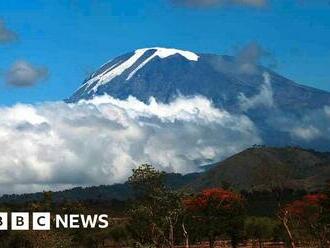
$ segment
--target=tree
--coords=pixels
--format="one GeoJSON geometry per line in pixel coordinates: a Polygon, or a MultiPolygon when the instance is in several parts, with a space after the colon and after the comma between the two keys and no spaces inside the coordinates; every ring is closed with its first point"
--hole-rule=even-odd
{"type": "Polygon", "coordinates": [[[278,217],[281,221],[285,229],[289,239],[291,248],[296,248],[295,241],[293,237],[292,231],[291,230],[288,224],[289,220],[289,211],[287,209],[283,208],[281,209],[280,210],[280,214],[279,212],[278,217]]]}
{"type": "Polygon", "coordinates": [[[157,247],[174,247],[174,230],[182,211],[180,195],[175,192],[168,189],[164,183],[164,173],[156,170],[150,165],[145,164],[133,170],[133,175],[129,178],[129,182],[133,187],[137,196],[137,200],[136,202],[129,212],[130,220],[130,230],[134,239],[143,245],[147,244],[151,244],[157,247]]]}
{"type": "Polygon", "coordinates": [[[328,180],[325,187],[324,192],[325,196],[326,196],[324,200],[321,201],[321,206],[323,210],[320,217],[320,222],[325,226],[326,230],[325,229],[326,235],[326,239],[329,240],[330,240],[330,180],[328,180]]]}
{"type": "Polygon", "coordinates": [[[263,240],[269,240],[274,237],[273,236],[275,231],[278,226],[278,223],[274,220],[270,218],[266,217],[251,217],[246,220],[245,224],[245,228],[247,236],[253,240],[257,240],[260,248],[264,247],[263,246],[262,244],[263,240]]]}
{"type": "Polygon", "coordinates": [[[326,210],[324,206],[324,202],[328,200],[327,194],[317,193],[319,194],[310,194],[305,196],[300,200],[296,200],[288,204],[282,211],[286,213],[287,217],[287,225],[286,229],[289,230],[288,224],[291,224],[291,227],[295,228],[299,228],[299,230],[305,232],[305,236],[309,235],[316,240],[317,240],[320,248],[327,247],[327,237],[328,227],[329,223],[323,221],[324,219],[324,213],[326,210]]]}
{"type": "Polygon", "coordinates": [[[159,191],[163,191],[165,187],[164,182],[165,173],[163,172],[157,171],[155,168],[148,164],[143,164],[137,168],[132,170],[133,174],[128,179],[129,184],[132,185],[133,188],[135,192],[137,198],[147,198],[151,196],[159,191]]]}
{"type": "Polygon", "coordinates": [[[243,230],[244,213],[243,204],[243,200],[239,194],[219,188],[214,188],[212,189],[207,189],[198,195],[185,199],[184,203],[188,214],[193,221],[193,225],[197,227],[200,233],[201,233],[208,238],[210,248],[214,248],[215,241],[218,236],[228,234],[232,239],[232,243],[235,248],[240,231],[243,230]]]}

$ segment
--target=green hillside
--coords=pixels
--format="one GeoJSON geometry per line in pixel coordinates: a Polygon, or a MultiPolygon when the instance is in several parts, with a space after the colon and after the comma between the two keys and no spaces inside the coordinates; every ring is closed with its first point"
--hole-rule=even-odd
{"type": "Polygon", "coordinates": [[[195,191],[210,187],[220,187],[225,185],[229,185],[234,188],[242,190],[267,190],[273,188],[281,188],[304,189],[309,191],[322,188],[326,180],[330,179],[330,153],[324,153],[298,148],[281,148],[259,147],[255,147],[243,151],[215,165],[213,168],[202,174],[192,183],[187,186],[195,191]]]}

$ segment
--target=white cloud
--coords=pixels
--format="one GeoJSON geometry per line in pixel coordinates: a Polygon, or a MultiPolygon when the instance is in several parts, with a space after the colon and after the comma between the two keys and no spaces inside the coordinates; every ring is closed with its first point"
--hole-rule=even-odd
{"type": "Polygon", "coordinates": [[[289,131],[293,137],[306,141],[312,141],[320,138],[330,140],[330,106],[324,106],[323,108],[304,113],[303,117],[301,118],[291,120],[292,124],[289,127],[289,131]]]}
{"type": "Polygon", "coordinates": [[[308,126],[304,127],[296,127],[291,130],[293,136],[303,140],[310,141],[320,137],[321,133],[320,130],[313,126],[308,126]]]}
{"type": "MultiPolygon", "coordinates": [[[[315,147],[315,142],[319,144],[323,142],[330,143],[330,106],[325,106],[318,109],[307,110],[303,111],[298,114],[289,113],[285,113],[279,110],[273,111],[271,116],[266,121],[271,125],[272,129],[282,131],[287,133],[297,142],[297,145],[302,145],[314,144],[315,147]]],[[[329,145],[325,146],[329,148],[329,145]]]]}
{"type": "Polygon", "coordinates": [[[83,101],[76,104],[68,104],[61,102],[52,102],[33,105],[26,105],[18,104],[13,107],[0,107],[0,145],[1,149],[0,158],[0,184],[2,193],[23,192],[51,189],[60,189],[80,185],[89,185],[110,184],[123,181],[131,174],[131,169],[139,164],[147,162],[167,171],[186,173],[200,170],[199,164],[211,161],[217,161],[261,141],[253,124],[246,116],[232,115],[225,111],[214,108],[208,100],[202,97],[186,98],[181,97],[169,104],[161,104],[152,99],[149,104],[145,104],[131,97],[125,101],[105,96],[89,101],[83,101]]]}
{"type": "Polygon", "coordinates": [[[325,114],[330,118],[330,106],[325,106],[324,109],[325,114]]]}
{"type": "Polygon", "coordinates": [[[269,73],[265,72],[263,75],[264,79],[264,84],[262,84],[260,88],[260,92],[256,95],[249,98],[244,93],[240,93],[239,97],[238,97],[240,105],[241,110],[244,111],[258,107],[267,107],[269,108],[274,107],[273,90],[272,91],[271,81],[269,73]]]}

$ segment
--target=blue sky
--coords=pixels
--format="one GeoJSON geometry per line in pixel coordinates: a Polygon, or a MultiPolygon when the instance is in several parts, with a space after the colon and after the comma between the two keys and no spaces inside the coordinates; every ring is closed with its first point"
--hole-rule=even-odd
{"type": "Polygon", "coordinates": [[[105,62],[118,55],[141,47],[160,46],[180,48],[200,52],[209,52],[221,54],[233,54],[237,48],[253,41],[258,43],[270,52],[277,61],[276,71],[297,82],[330,91],[330,7],[327,0],[314,1],[308,4],[302,0],[271,1],[268,5],[258,8],[247,6],[217,6],[200,8],[175,6],[168,0],[61,0],[56,1],[38,0],[12,0],[10,1],[0,1],[0,17],[5,23],[6,27],[18,35],[18,41],[0,44],[0,105],[9,105],[19,102],[30,103],[59,100],[70,96],[88,74],[105,62]],[[46,79],[32,87],[12,87],[5,83],[4,76],[12,65],[23,60],[37,67],[47,68],[49,73],[46,79]]]}

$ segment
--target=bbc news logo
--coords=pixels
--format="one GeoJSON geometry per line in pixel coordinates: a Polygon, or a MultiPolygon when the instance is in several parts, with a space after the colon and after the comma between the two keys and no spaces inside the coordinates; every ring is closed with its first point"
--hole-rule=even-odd
{"type": "Polygon", "coordinates": [[[69,229],[73,228],[77,229],[82,228],[102,228],[100,229],[108,228],[109,224],[109,219],[107,214],[84,215],[82,214],[66,214],[62,215],[56,214],[53,218],[49,212],[35,212],[31,213],[27,212],[14,212],[10,213],[4,212],[0,212],[0,230],[49,230],[52,228],[61,229],[59,228],[69,229]]]}

